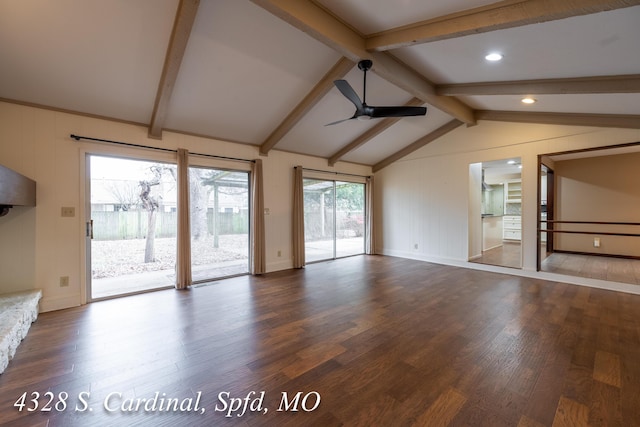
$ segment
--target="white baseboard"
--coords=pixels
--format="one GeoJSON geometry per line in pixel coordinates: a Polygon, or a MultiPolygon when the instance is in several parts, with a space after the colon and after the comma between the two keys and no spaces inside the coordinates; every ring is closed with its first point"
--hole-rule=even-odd
{"type": "Polygon", "coordinates": [[[80,306],[81,296],[80,293],[68,296],[56,297],[47,297],[44,295],[40,302],[39,310],[41,313],[69,308],[79,306],[80,306]]]}
{"type": "Polygon", "coordinates": [[[268,263],[266,266],[266,271],[268,272],[272,272],[284,270],[291,269],[293,268],[293,264],[291,260],[284,260],[286,261],[281,261],[272,263],[268,263]]]}
{"type": "Polygon", "coordinates": [[[503,244],[499,244],[488,248],[484,248],[482,252],[491,250],[496,249],[503,246],[503,244]]]}

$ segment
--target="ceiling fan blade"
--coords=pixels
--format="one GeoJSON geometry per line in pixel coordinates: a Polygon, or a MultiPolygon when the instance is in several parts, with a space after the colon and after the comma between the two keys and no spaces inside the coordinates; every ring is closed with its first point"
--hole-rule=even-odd
{"type": "Polygon", "coordinates": [[[325,126],[329,126],[341,123],[356,118],[356,116],[354,116],[349,118],[340,120],[323,125],[325,126]]]}
{"type": "Polygon", "coordinates": [[[363,108],[363,104],[359,97],[350,85],[346,80],[334,80],[334,84],[346,98],[350,100],[356,107],[357,111],[361,111],[363,108]]]}
{"type": "Polygon", "coordinates": [[[326,124],[325,126],[329,126],[357,118],[372,118],[395,117],[422,116],[426,114],[427,108],[420,106],[414,106],[416,100],[414,100],[407,105],[401,106],[379,106],[381,107],[370,106],[366,104],[366,76],[367,72],[371,67],[373,63],[369,60],[363,60],[358,63],[358,68],[364,72],[363,93],[363,99],[361,100],[351,86],[346,80],[335,80],[334,84],[344,96],[352,102],[356,108],[356,112],[352,117],[326,124]]]}
{"type": "Polygon", "coordinates": [[[369,108],[370,116],[375,118],[386,117],[397,117],[418,116],[426,115],[427,107],[403,106],[371,106],[369,108]]]}

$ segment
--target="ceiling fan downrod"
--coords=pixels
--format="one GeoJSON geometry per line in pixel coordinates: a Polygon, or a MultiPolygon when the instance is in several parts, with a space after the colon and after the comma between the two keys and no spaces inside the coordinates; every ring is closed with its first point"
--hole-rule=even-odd
{"type": "Polygon", "coordinates": [[[366,105],[366,85],[367,71],[371,70],[372,65],[372,61],[367,59],[358,62],[358,68],[364,72],[363,83],[363,94],[362,101],[363,105],[366,105]]]}

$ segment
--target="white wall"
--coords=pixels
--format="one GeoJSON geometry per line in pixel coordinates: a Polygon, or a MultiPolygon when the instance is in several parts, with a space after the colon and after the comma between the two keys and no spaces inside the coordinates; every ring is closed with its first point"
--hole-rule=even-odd
{"type": "Polygon", "coordinates": [[[481,121],[475,127],[461,127],[376,173],[377,253],[473,267],[478,267],[467,262],[468,256],[476,251],[476,247],[469,247],[469,212],[476,212],[469,204],[469,164],[513,157],[522,157],[523,211],[523,270],[533,272],[536,268],[536,242],[538,154],[557,152],[590,147],[640,141],[640,130],[595,128],[507,123],[481,121]]]}
{"type": "Polygon", "coordinates": [[[300,164],[304,167],[365,175],[372,173],[369,167],[341,162],[334,168],[329,168],[325,159],[299,155],[272,150],[267,157],[259,156],[257,146],[230,143],[187,135],[165,132],[162,140],[148,139],[145,127],[7,103],[0,102],[0,163],[37,181],[37,204],[35,208],[15,208],[6,216],[0,218],[0,293],[12,291],[39,288],[43,289],[42,312],[80,305],[86,300],[84,233],[85,198],[84,193],[85,153],[106,154],[161,160],[171,159],[173,155],[150,150],[125,148],[98,143],[77,142],[68,136],[73,134],[149,146],[174,149],[180,147],[195,152],[250,159],[259,158],[263,159],[264,203],[270,214],[265,216],[266,258],[267,271],[273,271],[292,267],[291,246],[291,223],[293,166],[300,164]],[[76,207],[76,216],[72,218],[60,217],[60,208],[64,206],[76,207]],[[60,276],[70,276],[69,287],[59,287],[60,276]]]}
{"type": "Polygon", "coordinates": [[[473,163],[469,165],[469,172],[468,195],[469,199],[468,208],[469,246],[468,259],[473,259],[481,256],[483,249],[483,222],[481,217],[482,211],[482,163],[473,163]]]}

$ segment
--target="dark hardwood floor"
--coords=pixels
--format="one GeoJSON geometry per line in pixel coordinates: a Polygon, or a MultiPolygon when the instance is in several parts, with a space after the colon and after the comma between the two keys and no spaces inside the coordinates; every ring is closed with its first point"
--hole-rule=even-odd
{"type": "Polygon", "coordinates": [[[100,302],[62,311],[41,314],[0,379],[0,425],[5,426],[263,426],[406,426],[640,426],[640,296],[384,256],[359,256],[256,277],[239,277],[184,291],[169,290],[100,302]],[[185,411],[143,410],[155,395],[157,406],[162,398],[178,398],[185,411]],[[221,408],[230,401],[224,392],[235,398],[249,397],[247,413],[239,417],[245,400],[234,400],[239,411],[227,418],[221,408]],[[277,411],[284,391],[293,406],[295,393],[302,392],[297,403],[298,411],[277,411]],[[126,412],[138,399],[146,399],[138,411],[126,412]],[[23,411],[13,405],[25,392],[23,411]],[[32,412],[34,393],[39,392],[38,409],[32,412]],[[264,390],[263,403],[255,399],[264,390]]]}
{"type": "Polygon", "coordinates": [[[511,241],[503,241],[501,246],[491,249],[482,252],[481,256],[471,261],[476,263],[500,266],[514,268],[521,268],[522,261],[521,256],[522,251],[521,246],[521,242],[511,241]]]}

